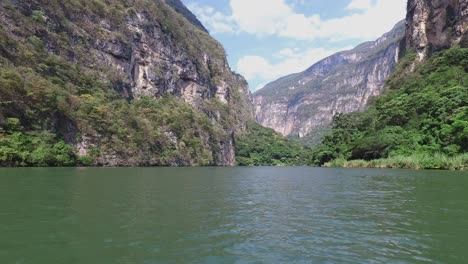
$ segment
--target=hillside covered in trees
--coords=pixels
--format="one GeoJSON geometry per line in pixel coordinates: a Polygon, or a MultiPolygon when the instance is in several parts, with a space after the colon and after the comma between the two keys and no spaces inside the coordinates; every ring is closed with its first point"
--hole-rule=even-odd
{"type": "Polygon", "coordinates": [[[328,163],[327,166],[388,167],[467,169],[468,161],[468,85],[468,48],[453,48],[435,54],[428,60],[421,64],[417,65],[415,71],[410,71],[414,64],[415,53],[409,52],[387,83],[385,93],[373,101],[367,111],[338,115],[334,117],[332,130],[324,137],[323,142],[318,148],[314,150],[313,163],[321,165],[328,163]]]}

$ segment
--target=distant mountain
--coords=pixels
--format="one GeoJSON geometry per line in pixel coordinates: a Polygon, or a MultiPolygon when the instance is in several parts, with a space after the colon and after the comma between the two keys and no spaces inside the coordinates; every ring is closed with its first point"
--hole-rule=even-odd
{"type": "Polygon", "coordinates": [[[257,121],[262,125],[273,129],[286,136],[295,136],[304,137],[329,125],[334,115],[338,113],[346,113],[365,109],[370,98],[380,95],[385,81],[393,71],[398,61],[400,48],[405,32],[405,22],[401,21],[394,28],[376,41],[364,43],[351,50],[337,53],[315,64],[303,72],[281,78],[269,84],[254,94],[254,103],[257,121]]]}

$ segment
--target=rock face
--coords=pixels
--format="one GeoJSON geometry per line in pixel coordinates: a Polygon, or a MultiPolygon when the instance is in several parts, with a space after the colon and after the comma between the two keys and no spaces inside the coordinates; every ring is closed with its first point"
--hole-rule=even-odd
{"type": "MultiPolygon", "coordinates": [[[[124,77],[119,83],[125,88],[120,90],[123,95],[132,99],[147,96],[157,98],[169,94],[179,97],[196,109],[206,112],[215,123],[220,123],[223,118],[219,112],[205,109],[205,102],[215,98],[227,107],[240,113],[232,127],[223,127],[228,136],[226,141],[221,142],[221,150],[217,153],[213,153],[216,157],[216,165],[235,165],[235,157],[233,141],[234,134],[241,131],[245,125],[245,121],[253,119],[252,100],[248,85],[244,78],[232,72],[228,64],[222,46],[212,39],[205,40],[202,38],[209,38],[204,27],[188,10],[179,0],[169,0],[168,4],[175,8],[177,12],[182,13],[193,25],[206,32],[198,32],[198,37],[214,46],[194,52],[181,45],[170,35],[164,32],[164,27],[151,19],[151,13],[137,12],[129,15],[126,19],[127,29],[132,37],[130,42],[122,43],[115,39],[102,41],[97,39],[91,51],[100,62],[104,62],[124,77]]],[[[188,38],[187,42],[193,41],[196,43],[189,43],[189,48],[199,48],[200,43],[188,38]]],[[[112,26],[106,29],[112,34],[112,26]]],[[[100,21],[101,24],[106,25],[106,21],[100,21]]]]}
{"type": "Polygon", "coordinates": [[[399,22],[390,32],[373,42],[364,43],[352,50],[340,52],[317,63],[303,72],[284,77],[269,84],[254,95],[254,104],[257,121],[262,125],[273,129],[286,136],[295,136],[304,137],[330,124],[333,117],[336,113],[347,113],[365,109],[368,100],[372,97],[380,95],[385,81],[393,71],[398,61],[401,43],[404,36],[405,22],[399,22]]]}
{"type": "Polygon", "coordinates": [[[417,52],[419,60],[427,58],[431,53],[448,48],[456,44],[460,43],[464,46],[468,46],[468,1],[464,0],[409,0],[408,5],[406,37],[406,46],[412,48],[417,52]]]}
{"type": "MultiPolygon", "coordinates": [[[[129,5],[128,1],[118,0],[107,1],[108,6],[102,6],[99,1],[78,0],[71,2],[36,0],[19,1],[7,0],[0,5],[0,28],[9,38],[28,43],[32,36],[42,43],[47,53],[64,59],[69,63],[74,63],[87,72],[97,73],[103,82],[108,82],[121,96],[130,102],[142,98],[150,98],[156,100],[162,97],[169,96],[182,99],[196,111],[208,116],[214,127],[209,129],[215,131],[221,140],[213,143],[211,138],[204,137],[209,133],[198,132],[201,142],[213,158],[212,165],[235,165],[234,135],[245,128],[247,121],[253,120],[252,96],[249,91],[247,83],[243,77],[232,72],[228,64],[223,47],[209,35],[204,27],[180,0],[153,0],[149,2],[138,0],[129,5]],[[30,22],[36,19],[34,27],[24,27],[21,20],[30,22]]],[[[78,154],[88,155],[90,150],[102,144],[103,139],[101,134],[97,132],[90,133],[80,130],[76,124],[64,124],[69,128],[64,136],[67,142],[75,146],[78,154]]],[[[140,164],[136,156],[130,160],[117,152],[102,153],[98,159],[101,165],[160,165],[151,163],[140,164]]],[[[171,136],[176,132],[169,129],[163,133],[172,141],[175,149],[184,142],[171,136]]],[[[176,161],[173,165],[193,165],[190,159],[176,161]]]]}
{"type": "MultiPolygon", "coordinates": [[[[223,128],[228,136],[227,140],[220,143],[220,150],[215,155],[216,165],[234,165],[235,161],[234,144],[233,145],[234,134],[241,131],[245,126],[245,122],[253,118],[252,98],[247,83],[243,77],[232,72],[228,64],[222,46],[203,32],[197,32],[197,37],[213,46],[196,52],[191,51],[187,48],[201,48],[200,42],[192,39],[187,39],[188,42],[195,41],[187,47],[179,45],[178,40],[164,32],[164,27],[150,18],[152,13],[138,12],[128,16],[126,20],[127,28],[132,37],[131,42],[121,43],[114,38],[106,41],[96,40],[92,52],[100,62],[104,62],[124,77],[119,83],[125,88],[120,90],[122,95],[131,98],[146,96],[157,98],[169,94],[179,97],[196,109],[206,112],[214,123],[221,123],[224,118],[215,110],[205,108],[205,102],[215,98],[238,114],[232,126],[223,128]]],[[[193,24],[204,31],[206,30],[193,14],[191,14],[179,0],[166,1],[179,13],[183,11],[183,15],[193,24]]],[[[112,32],[112,26],[106,29],[112,32]]],[[[100,21],[105,25],[107,21],[100,21]]]]}
{"type": "MultiPolygon", "coordinates": [[[[248,100],[242,103],[248,103],[249,95],[247,85],[243,78],[231,72],[230,68],[224,55],[224,51],[219,43],[213,41],[212,45],[216,45],[213,50],[202,50],[197,54],[192,54],[177,44],[175,39],[164,33],[161,26],[152,22],[148,13],[135,13],[127,18],[127,29],[132,38],[130,42],[122,42],[117,39],[96,39],[90,52],[100,63],[104,63],[122,76],[120,85],[125,89],[117,87],[123,95],[132,98],[138,98],[143,96],[158,97],[169,94],[180,97],[193,106],[198,108],[205,99],[217,98],[222,102],[228,104],[231,100],[232,93],[239,93],[248,100]],[[213,55],[213,51],[219,53],[213,55]]],[[[109,34],[114,34],[112,27],[107,28],[109,34]]],[[[105,26],[107,21],[101,21],[105,26]]]]}

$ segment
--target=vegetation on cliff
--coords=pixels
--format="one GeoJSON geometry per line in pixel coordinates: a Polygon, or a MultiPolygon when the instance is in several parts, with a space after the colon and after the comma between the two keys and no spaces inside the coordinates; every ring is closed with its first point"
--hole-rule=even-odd
{"type": "Polygon", "coordinates": [[[241,135],[236,138],[236,160],[239,166],[292,166],[307,165],[309,159],[310,149],[305,148],[295,141],[289,140],[285,138],[271,129],[263,127],[251,121],[248,125],[247,132],[241,135]]]}
{"type": "Polygon", "coordinates": [[[130,102],[122,98],[109,86],[75,69],[66,63],[49,59],[49,63],[42,66],[48,69],[60,69],[61,75],[41,75],[30,68],[0,67],[0,97],[1,101],[0,122],[0,166],[59,166],[101,164],[101,153],[118,153],[124,160],[121,164],[137,162],[142,165],[160,164],[165,165],[179,164],[186,165],[207,165],[216,162],[206,145],[211,145],[212,149],[217,149],[217,145],[224,135],[220,128],[213,125],[210,119],[181,100],[172,96],[168,96],[160,99],[142,98],[130,102]],[[67,139],[75,131],[82,133],[99,135],[99,144],[84,157],[79,158],[73,147],[65,142],[73,143],[73,138],[67,139]],[[202,138],[208,138],[209,142],[202,142],[202,138]],[[67,79],[76,81],[71,83],[67,79]]]}
{"type": "Polygon", "coordinates": [[[324,164],[325,167],[363,168],[386,168],[419,169],[433,169],[456,170],[468,170],[468,153],[452,156],[440,154],[429,155],[427,154],[423,154],[408,156],[396,156],[383,159],[371,160],[355,160],[337,159],[324,164]]]}
{"type": "Polygon", "coordinates": [[[416,67],[415,71],[409,71],[410,67],[414,67],[414,54],[410,52],[400,64],[391,78],[387,81],[386,92],[371,103],[367,111],[338,115],[334,118],[331,131],[325,136],[321,145],[314,150],[313,159],[314,164],[343,165],[354,166],[360,162],[363,166],[382,167],[393,167],[466,169],[466,155],[468,148],[468,49],[462,48],[453,48],[448,50],[435,54],[428,60],[416,67]],[[348,160],[362,160],[349,163],[348,160]],[[361,161],[367,161],[378,160],[370,163],[361,161]],[[402,163],[413,164],[407,166],[402,163]]]}
{"type": "MultiPolygon", "coordinates": [[[[171,5],[177,5],[179,15],[161,0],[144,0],[124,1],[120,0],[28,1],[8,1],[0,2],[0,109],[0,166],[141,165],[191,165],[213,165],[226,164],[223,155],[231,147],[232,134],[250,118],[245,105],[248,100],[236,85],[242,85],[242,79],[230,71],[227,65],[223,47],[206,33],[187,21],[182,15],[189,16],[188,9],[181,10],[180,1],[170,1],[171,5]],[[128,29],[137,26],[153,34],[155,28],[163,32],[154,41],[161,41],[166,53],[170,49],[174,50],[174,60],[182,57],[195,65],[193,71],[210,90],[220,83],[229,83],[226,93],[233,99],[227,103],[221,103],[214,95],[214,91],[206,91],[207,96],[195,95],[200,102],[195,106],[183,101],[179,90],[164,91],[163,84],[158,83],[161,93],[151,97],[143,96],[134,97],[128,94],[133,81],[110,65],[120,67],[114,60],[130,60],[136,42],[144,32],[138,35],[128,29]],[[110,60],[99,56],[106,52],[111,52],[110,60]],[[134,25],[134,20],[145,21],[145,25],[134,25]],[[137,20],[144,13],[146,18],[137,20]]],[[[174,74],[174,70],[161,72],[159,77],[174,74]]]]}

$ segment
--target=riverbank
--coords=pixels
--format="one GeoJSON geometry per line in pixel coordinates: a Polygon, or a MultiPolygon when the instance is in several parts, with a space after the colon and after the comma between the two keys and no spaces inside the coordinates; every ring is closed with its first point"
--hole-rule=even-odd
{"type": "Polygon", "coordinates": [[[400,156],[368,161],[364,160],[353,160],[337,159],[323,165],[327,167],[362,168],[392,168],[413,169],[417,170],[424,169],[456,170],[468,171],[468,153],[450,157],[442,154],[428,155],[400,156]]]}

